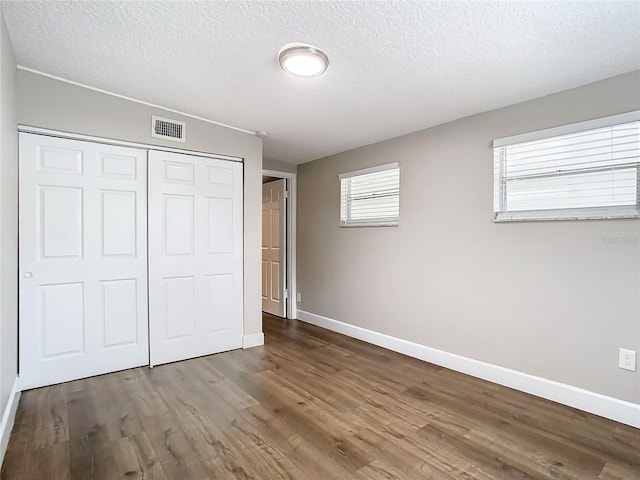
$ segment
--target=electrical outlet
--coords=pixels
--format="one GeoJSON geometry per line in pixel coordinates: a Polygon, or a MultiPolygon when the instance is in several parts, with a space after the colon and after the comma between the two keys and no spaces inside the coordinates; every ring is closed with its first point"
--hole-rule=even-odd
{"type": "Polygon", "coordinates": [[[634,371],[636,370],[636,351],[629,350],[621,348],[619,350],[619,368],[634,371]]]}
{"type": "Polygon", "coordinates": [[[297,302],[301,302],[301,294],[299,291],[296,296],[297,298],[296,297],[297,302]]]}

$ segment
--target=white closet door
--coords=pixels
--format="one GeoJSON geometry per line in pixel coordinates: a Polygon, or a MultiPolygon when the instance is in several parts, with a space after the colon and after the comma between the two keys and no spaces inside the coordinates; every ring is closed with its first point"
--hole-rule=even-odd
{"type": "Polygon", "coordinates": [[[155,365],[240,348],[242,344],[243,325],[242,238],[242,163],[151,150],[149,154],[149,285],[151,365],[155,365]]]}
{"type": "Polygon", "coordinates": [[[262,311],[285,318],[286,304],[285,290],[286,286],[286,233],[285,178],[263,184],[262,189],[262,311]]]}
{"type": "Polygon", "coordinates": [[[146,151],[30,134],[20,134],[19,244],[20,284],[20,380],[22,388],[32,388],[148,364],[146,221],[146,151]]]}

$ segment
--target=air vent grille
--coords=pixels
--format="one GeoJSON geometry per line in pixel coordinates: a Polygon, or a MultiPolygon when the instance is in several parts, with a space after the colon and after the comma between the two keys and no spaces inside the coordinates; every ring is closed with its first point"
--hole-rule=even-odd
{"type": "Polygon", "coordinates": [[[160,117],[152,116],[152,137],[161,138],[181,142],[185,142],[186,138],[186,124],[187,123],[160,117]]]}

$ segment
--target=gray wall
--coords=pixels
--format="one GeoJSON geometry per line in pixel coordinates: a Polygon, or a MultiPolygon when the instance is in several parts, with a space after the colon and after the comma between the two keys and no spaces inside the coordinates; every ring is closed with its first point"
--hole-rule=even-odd
{"type": "Polygon", "coordinates": [[[491,143],[492,139],[640,109],[640,72],[634,72],[564,92],[463,119],[298,166],[298,287],[303,297],[299,309],[449,352],[640,404],[640,372],[621,371],[617,366],[619,347],[640,351],[640,223],[636,220],[550,222],[495,224],[492,220],[493,163],[491,143]],[[339,173],[394,161],[401,162],[400,226],[396,228],[339,228],[339,173]]]}
{"type": "Polygon", "coordinates": [[[0,416],[4,411],[17,374],[17,210],[17,198],[18,162],[15,99],[16,64],[4,17],[0,7],[0,416]]]}
{"type": "Polygon", "coordinates": [[[17,111],[19,124],[107,138],[212,153],[244,157],[244,335],[262,332],[261,305],[261,196],[262,140],[256,136],[172,113],[28,72],[19,70],[17,77],[17,111]],[[150,123],[152,114],[187,122],[186,142],[181,144],[151,137],[150,123]]]}
{"type": "Polygon", "coordinates": [[[295,165],[276,160],[267,158],[263,158],[263,163],[262,165],[263,169],[277,171],[281,172],[296,173],[297,169],[297,165],[295,165]]]}

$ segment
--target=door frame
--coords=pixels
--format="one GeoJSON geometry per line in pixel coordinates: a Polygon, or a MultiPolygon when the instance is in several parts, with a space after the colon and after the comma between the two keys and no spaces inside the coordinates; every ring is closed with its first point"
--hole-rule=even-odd
{"type": "Polygon", "coordinates": [[[288,293],[287,304],[285,314],[288,319],[297,319],[297,286],[296,263],[297,247],[296,240],[297,224],[296,220],[297,216],[297,174],[293,173],[266,169],[262,169],[262,176],[268,176],[288,180],[288,201],[286,211],[287,243],[286,254],[286,275],[287,279],[285,287],[288,293]]]}

